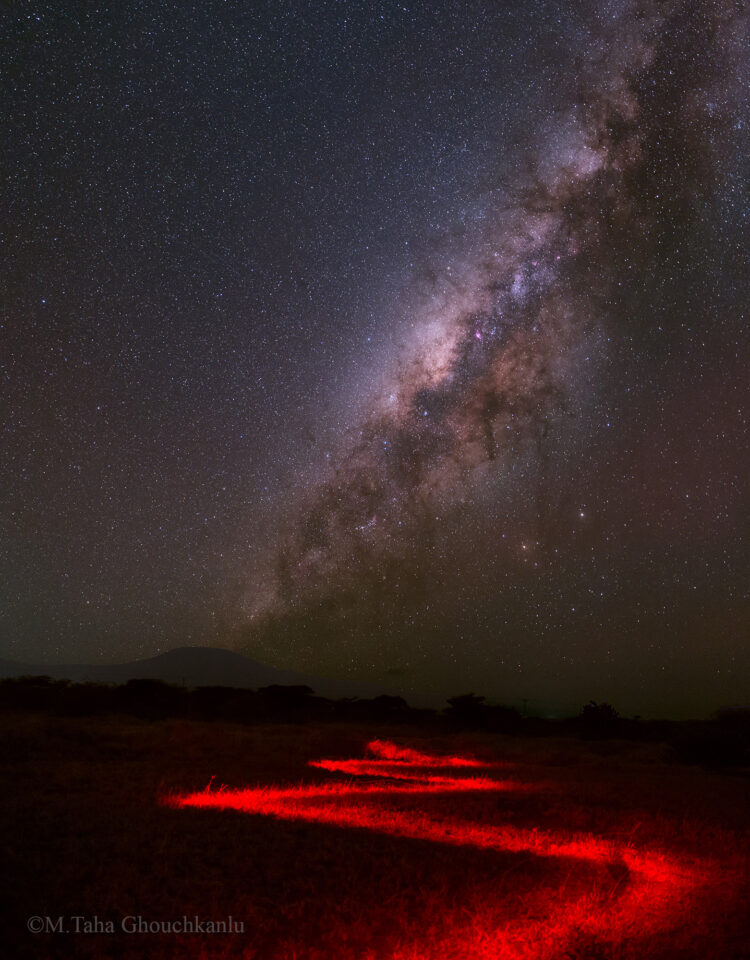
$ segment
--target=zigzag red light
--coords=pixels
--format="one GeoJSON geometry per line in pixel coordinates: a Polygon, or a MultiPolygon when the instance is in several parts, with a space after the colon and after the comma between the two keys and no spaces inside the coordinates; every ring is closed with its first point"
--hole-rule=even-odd
{"type": "MultiPolygon", "coordinates": [[[[437,819],[421,811],[385,808],[378,801],[385,795],[434,795],[482,791],[529,790],[529,785],[486,777],[464,777],[430,773],[434,769],[490,767],[484,762],[462,757],[435,757],[375,740],[367,748],[378,759],[312,760],[310,766],[355,777],[382,778],[380,782],[354,781],[284,787],[257,787],[237,790],[205,791],[183,795],[166,801],[176,806],[238,810],[246,813],[370,830],[395,836],[457,846],[469,846],[506,853],[521,853],[586,862],[600,868],[610,877],[619,874],[622,892],[604,913],[585,898],[570,900],[563,895],[544,921],[533,921],[522,930],[487,927],[479,916],[470,925],[454,930],[452,942],[435,948],[410,944],[382,960],[435,960],[446,951],[459,951],[462,958],[509,960],[543,960],[554,955],[574,935],[583,931],[611,943],[625,936],[642,936],[674,925],[683,899],[700,884],[699,871],[657,851],[641,850],[588,834],[568,835],[555,831],[534,830],[464,821],[455,817],[437,819]]],[[[709,868],[704,863],[701,868],[704,881],[709,868]]]]}

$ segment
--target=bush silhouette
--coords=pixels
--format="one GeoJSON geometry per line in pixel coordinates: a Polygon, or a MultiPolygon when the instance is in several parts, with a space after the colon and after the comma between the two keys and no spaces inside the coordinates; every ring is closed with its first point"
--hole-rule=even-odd
{"type": "Polygon", "coordinates": [[[449,707],[445,710],[445,715],[456,727],[471,728],[480,728],[486,726],[485,697],[472,693],[452,697],[447,700],[449,707]]]}
{"type": "Polygon", "coordinates": [[[613,706],[605,702],[598,703],[592,700],[583,707],[580,717],[580,723],[585,735],[594,738],[612,736],[620,729],[620,719],[618,713],[613,706]]]}

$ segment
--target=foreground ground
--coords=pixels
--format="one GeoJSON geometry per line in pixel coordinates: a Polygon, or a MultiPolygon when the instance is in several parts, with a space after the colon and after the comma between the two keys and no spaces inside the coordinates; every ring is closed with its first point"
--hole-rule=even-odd
{"type": "Polygon", "coordinates": [[[493,957],[580,960],[739,960],[750,955],[747,909],[750,871],[747,814],[750,804],[750,778],[672,764],[661,744],[513,738],[477,734],[429,735],[411,730],[279,725],[247,726],[178,720],[147,722],[126,718],[71,719],[11,712],[0,717],[0,749],[5,807],[2,881],[3,955],[11,957],[202,958],[240,957],[259,960],[415,960],[493,957]],[[226,922],[230,916],[245,932],[124,932],[138,923],[226,922]],[[480,767],[444,766],[429,757],[474,757],[480,767]],[[369,758],[366,764],[309,766],[309,760],[369,758]],[[31,917],[41,917],[47,931],[28,933],[31,917]],[[281,791],[236,790],[260,785],[278,785],[281,791]],[[430,755],[415,758],[405,747],[430,755]]]}

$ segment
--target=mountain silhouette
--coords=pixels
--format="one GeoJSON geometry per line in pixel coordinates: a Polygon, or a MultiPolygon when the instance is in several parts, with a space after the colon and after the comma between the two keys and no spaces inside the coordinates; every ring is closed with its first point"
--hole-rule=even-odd
{"type": "Polygon", "coordinates": [[[280,670],[230,650],[214,647],[193,646],[174,649],[153,657],[119,664],[32,664],[0,659],[0,679],[29,675],[46,675],[58,679],[120,684],[132,679],[156,679],[188,687],[207,686],[241,687],[254,689],[272,685],[307,685],[319,695],[334,698],[351,696],[370,697],[383,693],[382,689],[365,684],[312,676],[294,671],[280,670]]]}

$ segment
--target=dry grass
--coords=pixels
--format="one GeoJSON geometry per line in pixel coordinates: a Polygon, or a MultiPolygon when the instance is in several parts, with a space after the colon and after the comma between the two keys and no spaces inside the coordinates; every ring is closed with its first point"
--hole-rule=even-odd
{"type": "Polygon", "coordinates": [[[453,821],[553,836],[590,835],[625,851],[663,853],[701,881],[664,907],[653,892],[636,900],[628,867],[528,852],[484,849],[295,819],[278,819],[226,810],[178,809],[159,802],[170,795],[226,785],[329,783],[343,776],[307,765],[314,758],[359,756],[374,731],[328,725],[251,727],[175,720],[153,723],[121,718],[59,719],[27,714],[8,714],[0,718],[0,747],[7,826],[3,847],[3,954],[10,957],[264,958],[311,960],[522,957],[606,960],[737,960],[750,955],[747,943],[749,779],[744,776],[719,774],[667,763],[660,745],[546,739],[526,740],[486,735],[415,738],[413,732],[378,729],[377,735],[431,753],[470,755],[505,764],[498,773],[532,789],[414,797],[402,794],[382,798],[383,809],[404,813],[416,809],[430,822],[453,821]],[[184,915],[219,920],[231,915],[245,924],[245,935],[27,934],[25,921],[31,915],[97,917],[118,927],[123,916],[175,921],[184,915]]]}

